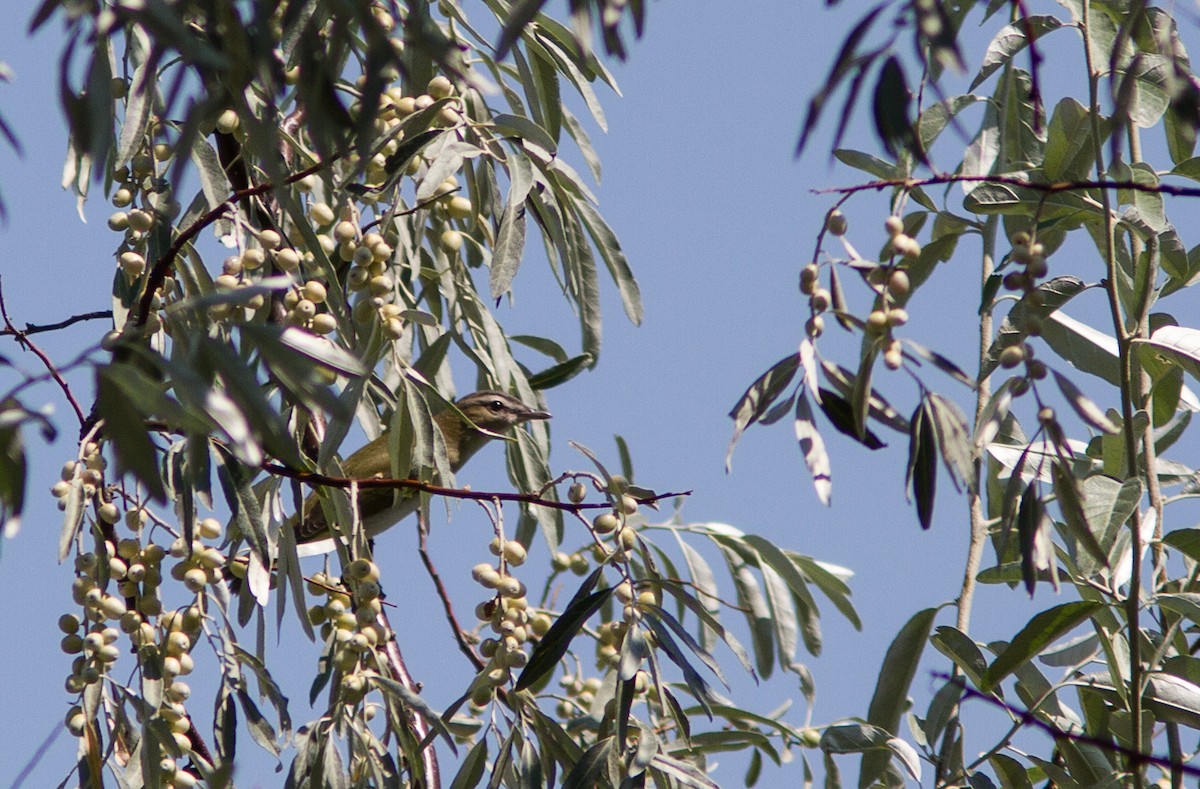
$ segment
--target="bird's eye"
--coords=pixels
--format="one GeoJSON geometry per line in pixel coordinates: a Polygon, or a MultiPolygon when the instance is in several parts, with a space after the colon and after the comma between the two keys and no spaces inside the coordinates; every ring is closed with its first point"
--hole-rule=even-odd
{"type": "Polygon", "coordinates": [[[500,400],[492,400],[488,406],[490,411],[497,413],[503,410],[504,406],[500,400]]]}

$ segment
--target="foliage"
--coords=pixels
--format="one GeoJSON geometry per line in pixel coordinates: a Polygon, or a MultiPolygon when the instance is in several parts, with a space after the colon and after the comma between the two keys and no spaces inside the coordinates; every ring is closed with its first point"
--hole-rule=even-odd
{"type": "Polygon", "coordinates": [[[244,734],[287,766],[286,786],[474,786],[490,773],[492,786],[714,785],[707,774],[712,754],[745,750],[752,784],[766,759],[778,764],[815,745],[816,731],[789,721],[788,705],[758,713],[723,695],[727,655],[760,681],[785,671],[813,696],[799,650],[821,652],[818,592],[858,627],[845,571],[724,524],[684,522],[680,511],[652,521],[646,509],[672,497],[635,485],[627,449],[619,444],[619,475],[583,446],[576,448],[594,470],[552,472],[548,428],[533,421],[506,445],[515,495],[456,489],[444,434],[433,417],[453,402],[454,370],[473,369],[472,388],[510,391],[526,403],[596,365],[601,351],[600,279],[609,276],[632,323],[643,318],[639,287],[574,158],[598,180],[601,164],[564,96],[574,92],[600,127],[606,122],[594,87],[614,81],[591,44],[598,35],[609,55],[624,56],[623,19],[640,35],[644,3],[573,0],[566,25],[540,12],[544,2],[489,2],[482,21],[454,2],[43,1],[31,26],[65,25],[60,94],[71,135],[64,182],[83,204],[97,185],[116,208],[107,225],[116,235],[111,332],[73,363],[58,368],[4,313],[5,329],[44,362],[48,373],[23,380],[0,409],[0,516],[12,535],[25,500],[24,426],[51,424],[18,400],[32,384],[57,382],[80,419],[80,447],[53,488],[64,514],[59,559],[74,562],[73,611],[60,618],[74,704],[65,723],[80,745],[71,781],[98,787],[108,772],[120,786],[230,786],[244,734]],[[433,497],[475,498],[494,527],[494,563],[475,568],[477,624],[461,628],[428,554],[422,549],[465,660],[459,700],[438,711],[419,695],[419,670],[406,665],[380,596],[391,580],[378,574],[353,493],[361,484],[420,496],[422,529],[433,497]],[[537,239],[566,302],[579,318],[578,352],[552,337],[509,336],[493,313],[537,239]],[[310,698],[320,716],[302,726],[293,721],[295,689],[281,683],[264,647],[269,627],[313,638],[310,698]],[[331,571],[304,573],[289,511],[300,507],[303,482],[319,491],[317,504],[342,532],[331,571]],[[392,478],[345,479],[340,446],[355,421],[371,437],[387,431],[392,478]],[[541,537],[554,559],[540,596],[518,578],[530,543],[541,537]],[[189,679],[200,651],[212,652],[214,699],[194,699],[189,679]],[[81,364],[93,372],[94,403],[84,409],[60,372],[81,364]],[[730,606],[751,636],[748,650],[730,630],[730,606]],[[516,528],[507,527],[501,500],[522,502],[516,528]],[[556,610],[551,590],[574,583],[573,598],[556,610]],[[712,558],[719,557],[732,582],[720,583],[712,558]]]}
{"type": "Polygon", "coordinates": [[[799,348],[754,382],[734,409],[735,441],[751,423],[778,421],[794,407],[796,433],[820,498],[828,502],[836,471],[830,467],[817,410],[837,429],[875,449],[872,428],[905,434],[909,447],[906,481],[921,527],[932,527],[939,476],[965,491],[972,546],[953,624],[936,624],[936,611],[915,613],[893,643],[867,717],[826,727],[821,745],[826,754],[862,753],[858,785],[901,785],[922,761],[932,766],[937,786],[1141,786],[1157,777],[1175,787],[1197,772],[1183,729],[1200,727],[1200,677],[1189,636],[1196,626],[1197,531],[1168,518],[1170,507],[1196,495],[1196,468],[1166,456],[1183,443],[1198,402],[1187,382],[1200,376],[1200,328],[1181,325],[1200,266],[1200,246],[1188,249],[1183,211],[1167,198],[1200,197],[1200,190],[1173,182],[1198,179],[1195,148],[1200,92],[1173,12],[1138,1],[1064,0],[1056,13],[1035,14],[1029,3],[917,1],[876,5],[850,28],[826,80],[811,100],[800,138],[802,150],[833,99],[843,96],[838,139],[872,81],[875,88],[870,110],[886,157],[840,148],[835,157],[871,180],[839,190],[799,282],[812,313],[799,348]],[[941,281],[945,265],[974,257],[979,261],[979,294],[925,305],[941,326],[979,324],[978,376],[967,376],[945,354],[911,340],[908,307],[941,281]],[[1041,611],[1007,641],[983,643],[970,636],[972,594],[977,583],[1017,585],[1031,596],[1046,584],[1078,598],[1041,611]],[[850,234],[846,215],[857,200],[881,190],[891,199],[879,256],[858,253],[872,234],[850,234]],[[1013,726],[972,760],[964,743],[975,731],[969,707],[990,702],[1009,713],[1013,726]],[[908,708],[913,670],[931,646],[949,661],[928,708],[908,708]],[[991,37],[964,92],[956,93],[968,21],[983,20],[991,37]],[[840,346],[825,335],[827,315],[861,342],[856,359],[836,361],[840,346]],[[964,389],[938,393],[930,367],[969,387],[975,400],[969,418],[953,403],[964,389]],[[1054,753],[1032,753],[1013,741],[1027,727],[1052,734],[1054,753]],[[1104,297],[1087,322],[1070,316],[1088,291],[1104,297]],[[903,35],[913,35],[915,68],[900,51],[903,35]],[[1161,129],[1164,147],[1143,133],[1161,129]],[[966,147],[954,138],[974,127],[966,147]],[[989,543],[993,565],[981,566],[989,543]]]}

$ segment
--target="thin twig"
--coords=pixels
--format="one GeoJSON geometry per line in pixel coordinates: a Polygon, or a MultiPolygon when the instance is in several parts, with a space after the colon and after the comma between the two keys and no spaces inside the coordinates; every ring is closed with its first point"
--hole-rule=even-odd
{"type": "Polygon", "coordinates": [[[1172,758],[1137,751],[1114,741],[1081,733],[1068,732],[1038,718],[1033,712],[1015,707],[994,696],[982,693],[966,685],[960,678],[952,679],[946,675],[934,674],[937,678],[960,683],[964,698],[981,700],[1010,714],[1023,726],[1031,725],[1042,730],[1057,740],[1061,739],[1094,746],[1103,750],[1125,757],[1131,765],[1150,765],[1177,771],[1195,777],[1200,777],[1200,767],[1183,764],[1172,758]]]}
{"type": "Polygon", "coordinates": [[[0,330],[0,336],[30,335],[45,332],[59,330],[70,326],[76,323],[89,320],[112,319],[112,311],[96,311],[77,315],[56,323],[42,325],[27,323],[23,331],[7,327],[0,330]]]}
{"type": "Polygon", "coordinates": [[[963,183],[993,183],[1053,194],[1091,189],[1109,190],[1113,189],[1185,197],[1200,197],[1200,187],[1187,187],[1164,184],[1150,184],[1124,180],[1098,179],[1046,183],[1033,181],[1023,177],[1000,175],[966,175],[948,173],[922,178],[879,179],[850,186],[810,190],[815,194],[846,194],[897,187],[911,189],[924,186],[963,183]]]}
{"type": "Polygon", "coordinates": [[[80,405],[74,396],[69,386],[57,368],[47,354],[28,338],[25,333],[15,327],[8,314],[3,295],[2,286],[0,286],[0,316],[3,320],[7,333],[11,334],[22,347],[36,355],[46,368],[50,375],[63,391],[66,399],[74,410],[81,425],[85,425],[86,417],[80,405]]]}
{"type": "Polygon", "coordinates": [[[418,512],[418,523],[419,554],[428,574],[433,582],[455,639],[460,649],[472,664],[477,672],[483,670],[485,666],[484,662],[478,657],[464,636],[464,632],[455,615],[449,595],[433,562],[427,546],[428,528],[428,522],[423,512],[418,512]]]}
{"type": "MultiPolygon", "coordinates": [[[[442,497],[473,500],[517,502],[573,512],[589,509],[611,508],[611,503],[572,503],[543,498],[535,494],[477,491],[466,489],[444,487],[414,479],[397,479],[377,477],[357,479],[332,476],[295,469],[272,463],[265,463],[261,468],[269,473],[303,482],[307,484],[347,489],[353,484],[362,489],[374,488],[391,489],[411,489],[442,497]]],[[[635,499],[639,504],[648,504],[666,499],[691,495],[691,491],[662,493],[635,499]]]]}

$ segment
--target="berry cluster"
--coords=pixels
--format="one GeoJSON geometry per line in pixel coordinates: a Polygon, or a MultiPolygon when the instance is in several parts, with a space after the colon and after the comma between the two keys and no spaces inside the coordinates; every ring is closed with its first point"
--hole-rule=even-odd
{"type": "Polygon", "coordinates": [[[489,627],[493,635],[486,638],[479,645],[480,654],[488,660],[473,686],[471,702],[477,709],[490,703],[495,689],[508,684],[512,677],[512,671],[522,669],[528,661],[525,645],[538,639],[548,631],[552,623],[549,615],[530,607],[525,584],[509,573],[509,568],[522,566],[526,559],[526,548],[516,541],[504,540],[498,536],[492,540],[488,549],[499,560],[496,568],[487,562],[476,565],[472,570],[472,578],[485,589],[494,590],[496,595],[476,605],[476,618],[489,627]]]}

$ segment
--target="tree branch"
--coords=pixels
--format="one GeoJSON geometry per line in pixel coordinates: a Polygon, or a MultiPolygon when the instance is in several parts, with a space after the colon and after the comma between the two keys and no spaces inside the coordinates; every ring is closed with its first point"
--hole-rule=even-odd
{"type": "Polygon", "coordinates": [[[983,693],[966,685],[961,678],[952,678],[943,674],[934,674],[936,678],[960,683],[964,698],[981,700],[1010,714],[1023,726],[1031,726],[1040,729],[1055,739],[1092,745],[1103,750],[1125,757],[1131,765],[1143,766],[1148,765],[1165,768],[1195,777],[1200,777],[1200,768],[1182,763],[1177,759],[1141,752],[1122,745],[1114,741],[1081,733],[1068,732],[1040,719],[1033,712],[1016,707],[988,694],[983,693]]]}
{"type": "MultiPolygon", "coordinates": [[[[359,488],[410,489],[444,497],[471,500],[518,502],[571,512],[592,509],[602,509],[611,507],[610,503],[573,503],[544,498],[536,494],[477,491],[466,489],[444,487],[414,479],[394,479],[378,477],[359,479],[332,476],[295,469],[273,463],[266,463],[260,468],[269,473],[303,482],[310,485],[348,489],[353,484],[359,488]]],[[[661,500],[682,496],[691,496],[691,491],[662,493],[635,499],[639,504],[652,504],[661,500]]]]}
{"type": "Polygon", "coordinates": [[[18,344],[38,357],[45,367],[50,375],[62,390],[66,399],[75,412],[81,426],[85,424],[86,416],[67,383],[48,355],[27,337],[26,333],[16,328],[8,314],[3,295],[2,287],[0,287],[0,317],[3,321],[5,328],[5,334],[13,335],[18,344]]]}

